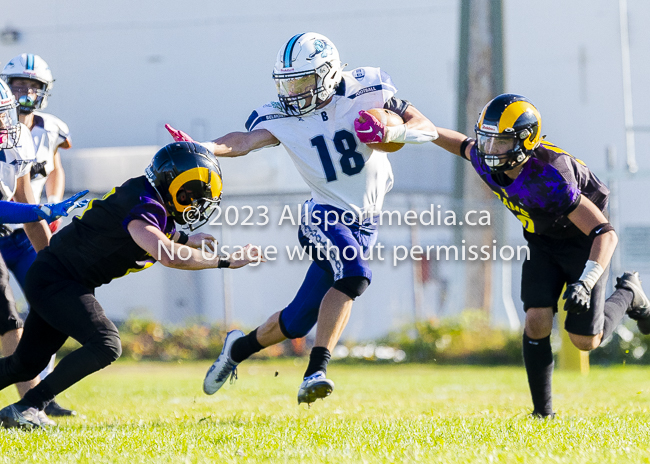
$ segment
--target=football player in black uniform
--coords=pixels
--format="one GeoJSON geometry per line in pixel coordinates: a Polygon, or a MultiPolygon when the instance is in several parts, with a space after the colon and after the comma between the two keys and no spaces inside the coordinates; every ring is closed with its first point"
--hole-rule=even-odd
{"type": "Polygon", "coordinates": [[[175,223],[183,225],[191,221],[191,230],[205,223],[220,202],[222,182],[219,164],[213,154],[200,145],[186,142],[175,142],[161,149],[154,157],[144,176],[130,179],[100,199],[92,200],[81,216],[54,236],[49,247],[40,252],[27,274],[25,293],[31,308],[25,323],[23,335],[13,355],[0,359],[0,390],[12,384],[35,377],[48,363],[51,357],[70,336],[83,346],[62,359],[51,374],[33,388],[18,402],[0,410],[0,421],[4,427],[39,427],[38,414],[55,396],[88,375],[107,366],[121,355],[121,346],[117,328],[105,315],[94,295],[95,288],[116,278],[151,266],[157,260],[167,267],[194,270],[212,268],[238,268],[262,259],[257,248],[247,245],[240,259],[203,253],[201,249],[205,244],[214,251],[214,237],[201,233],[189,235],[176,230],[175,223]]]}
{"type": "Polygon", "coordinates": [[[593,350],[609,337],[626,313],[637,322],[642,333],[650,333],[650,303],[643,290],[637,273],[625,273],[617,280],[616,291],[605,300],[606,278],[601,278],[609,263],[618,241],[615,231],[606,218],[609,190],[582,162],[541,137],[541,115],[530,101],[520,95],[504,94],[495,98],[485,106],[476,125],[476,140],[454,131],[439,128],[439,138],[434,143],[470,162],[480,177],[504,204],[522,222],[531,257],[523,265],[521,294],[526,314],[525,329],[523,339],[523,355],[534,406],[533,416],[540,417],[553,417],[551,390],[553,362],[550,340],[553,318],[563,287],[567,285],[563,298],[568,312],[565,327],[573,344],[581,350],[593,350]]]}

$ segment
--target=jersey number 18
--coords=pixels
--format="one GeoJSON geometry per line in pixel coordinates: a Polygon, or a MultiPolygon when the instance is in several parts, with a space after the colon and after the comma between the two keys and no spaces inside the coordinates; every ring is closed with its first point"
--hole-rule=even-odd
{"type": "MultiPolygon", "coordinates": [[[[365,162],[362,154],[356,151],[357,143],[353,134],[346,130],[338,130],[333,137],[334,146],[341,155],[340,162],[342,172],[350,176],[357,174],[363,169],[365,162]]],[[[321,161],[326,175],[327,182],[337,181],[336,171],[325,140],[324,136],[320,135],[311,139],[311,145],[317,149],[321,161]]]]}

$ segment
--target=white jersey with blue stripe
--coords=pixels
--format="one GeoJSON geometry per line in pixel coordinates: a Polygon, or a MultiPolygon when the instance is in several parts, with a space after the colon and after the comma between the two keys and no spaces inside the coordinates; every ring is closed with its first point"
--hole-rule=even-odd
{"type": "Polygon", "coordinates": [[[42,168],[40,173],[35,174],[31,181],[31,185],[33,190],[35,199],[39,201],[41,197],[47,178],[54,168],[54,156],[59,146],[70,138],[70,132],[68,126],[56,116],[38,111],[34,111],[34,123],[31,132],[36,152],[36,163],[42,163],[42,168]]]}
{"type": "Polygon", "coordinates": [[[17,178],[22,177],[30,172],[31,164],[35,156],[35,151],[33,141],[30,135],[30,131],[24,124],[20,123],[20,136],[16,145],[10,149],[0,149],[0,200],[7,201],[11,200],[15,192],[17,178]]]}
{"type": "Polygon", "coordinates": [[[278,102],[271,102],[253,111],[246,124],[247,130],[265,129],[272,133],[286,149],[306,183],[310,186],[314,202],[352,211],[359,217],[367,217],[380,213],[385,195],[393,186],[392,169],[386,153],[378,151],[359,141],[354,130],[354,121],[359,115],[359,111],[382,107],[397,91],[389,76],[378,68],[362,67],[343,73],[343,78],[331,102],[326,106],[301,117],[287,116],[278,102]]]}

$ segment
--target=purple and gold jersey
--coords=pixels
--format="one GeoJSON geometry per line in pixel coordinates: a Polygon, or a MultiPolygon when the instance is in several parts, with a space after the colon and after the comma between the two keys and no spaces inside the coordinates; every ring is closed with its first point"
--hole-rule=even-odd
{"type": "Polygon", "coordinates": [[[175,224],[168,215],[156,192],[144,176],[127,180],[123,185],[113,189],[102,198],[92,200],[82,214],[74,218],[72,223],[53,236],[49,247],[39,254],[39,260],[53,254],[75,279],[90,288],[94,288],[132,272],[143,270],[154,264],[156,260],[136,244],[128,231],[128,224],[133,220],[141,220],[157,228],[171,238],[175,232],[175,224]]]}
{"type": "Polygon", "coordinates": [[[581,231],[566,217],[578,206],[581,193],[593,202],[601,211],[605,211],[608,201],[609,190],[587,167],[584,163],[551,143],[543,141],[523,167],[517,178],[508,183],[505,174],[492,174],[483,160],[477,155],[476,145],[472,148],[470,156],[472,165],[483,180],[492,190],[503,204],[519,219],[527,232],[554,238],[564,238],[579,235],[581,231]]]}

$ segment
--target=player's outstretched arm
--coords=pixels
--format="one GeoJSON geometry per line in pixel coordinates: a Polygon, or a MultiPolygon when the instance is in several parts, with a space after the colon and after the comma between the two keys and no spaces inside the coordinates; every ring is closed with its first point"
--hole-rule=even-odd
{"type": "MultiPolygon", "coordinates": [[[[252,151],[267,147],[276,145],[280,143],[270,132],[264,129],[260,129],[249,132],[232,132],[210,142],[199,142],[217,156],[226,157],[235,157],[245,155],[252,151]]],[[[191,142],[195,141],[189,135],[166,124],[165,127],[168,131],[175,141],[186,141],[191,142]]]]}
{"type": "MultiPolygon", "coordinates": [[[[205,245],[208,250],[202,251],[201,247],[195,248],[191,246],[176,243],[171,240],[156,227],[142,220],[131,220],[127,228],[131,236],[136,243],[164,266],[177,269],[196,270],[225,267],[232,268],[239,268],[251,263],[265,261],[258,248],[247,244],[241,257],[237,256],[227,259],[223,256],[217,256],[215,252],[216,241],[206,240],[205,245]]],[[[198,247],[197,239],[191,235],[188,242],[198,247]]],[[[211,237],[206,234],[201,234],[201,245],[206,236],[211,237]]]]}
{"type": "Polygon", "coordinates": [[[402,117],[406,125],[407,129],[417,130],[422,131],[426,133],[437,133],[437,128],[431,121],[412,105],[409,105],[402,117]]]}
{"type": "Polygon", "coordinates": [[[466,143],[462,154],[461,149],[463,146],[463,142],[469,138],[467,136],[459,132],[449,129],[437,127],[439,137],[432,142],[444,149],[467,160],[470,160],[470,151],[475,142],[473,141],[466,143]]]}
{"type": "Polygon", "coordinates": [[[392,142],[401,143],[420,144],[434,141],[438,136],[438,132],[434,124],[410,104],[402,116],[404,123],[396,126],[390,126],[386,125],[369,112],[365,111],[359,111],[359,117],[354,122],[354,126],[357,136],[362,143],[370,144],[375,143],[387,143],[392,142]]]}
{"type": "Polygon", "coordinates": [[[217,156],[226,157],[235,157],[245,155],[252,151],[280,144],[279,140],[265,129],[260,129],[249,132],[233,132],[225,135],[211,142],[207,142],[203,144],[217,156]]]}

